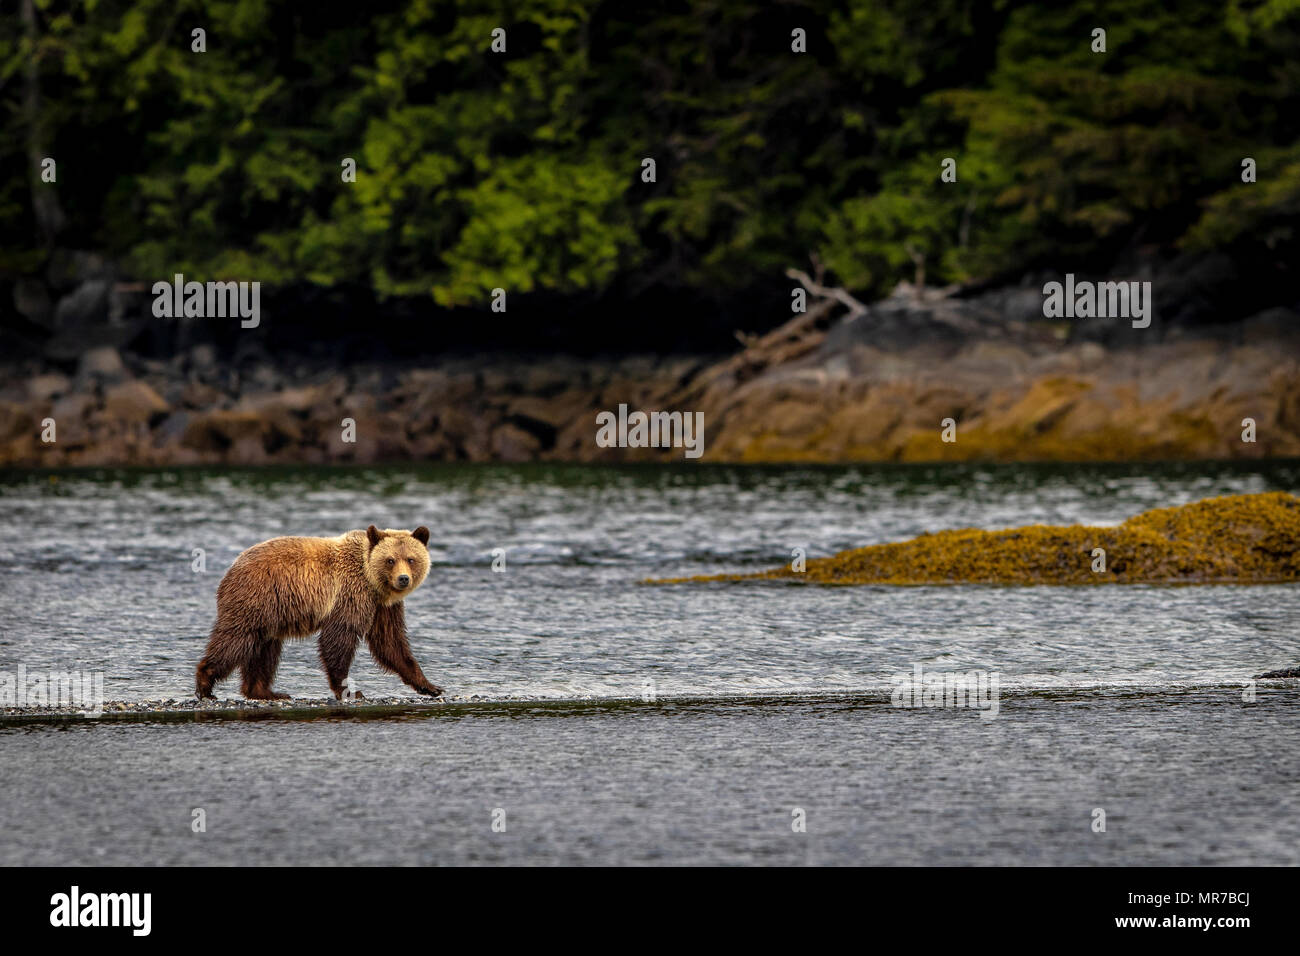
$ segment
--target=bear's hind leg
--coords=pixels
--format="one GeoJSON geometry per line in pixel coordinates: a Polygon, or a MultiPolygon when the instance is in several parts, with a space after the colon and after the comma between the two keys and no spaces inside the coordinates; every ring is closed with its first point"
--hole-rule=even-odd
{"type": "Polygon", "coordinates": [[[198,664],[196,670],[196,697],[200,699],[215,699],[213,688],[215,684],[230,674],[237,665],[237,661],[227,659],[228,655],[224,655],[219,652],[209,653],[198,664]]]}
{"type": "Polygon", "coordinates": [[[212,633],[204,655],[196,668],[196,696],[200,699],[214,699],[213,688],[216,683],[224,679],[247,658],[252,642],[239,632],[225,626],[219,621],[212,633]]]}
{"type": "Polygon", "coordinates": [[[271,688],[277,670],[282,647],[281,641],[276,639],[266,639],[260,643],[254,653],[241,666],[242,678],[242,692],[246,698],[256,700],[273,700],[288,699],[290,695],[274,692],[271,688]]]}

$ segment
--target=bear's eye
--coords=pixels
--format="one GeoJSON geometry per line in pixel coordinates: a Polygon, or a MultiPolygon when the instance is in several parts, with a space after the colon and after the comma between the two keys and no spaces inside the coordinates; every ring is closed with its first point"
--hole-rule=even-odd
{"type": "Polygon", "coordinates": [[[387,564],[390,568],[395,565],[395,559],[391,557],[387,559],[387,564]]]}

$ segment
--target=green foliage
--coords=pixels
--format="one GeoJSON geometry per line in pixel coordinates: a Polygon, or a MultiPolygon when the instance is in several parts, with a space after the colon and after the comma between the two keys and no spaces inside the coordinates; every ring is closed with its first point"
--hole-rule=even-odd
{"type": "Polygon", "coordinates": [[[1204,213],[1184,239],[1184,246],[1196,250],[1206,250],[1224,246],[1248,236],[1267,249],[1276,249],[1297,240],[1296,224],[1300,219],[1300,143],[1284,149],[1268,149],[1253,157],[1259,165],[1259,180],[1255,183],[1243,183],[1215,194],[1204,203],[1204,213]]]}
{"type": "Polygon", "coordinates": [[[1068,256],[1116,254],[1137,242],[1201,249],[1244,243],[1275,250],[1288,243],[1300,200],[1300,0],[1165,5],[1161,0],[1013,5],[991,0],[766,3],[761,0],[710,0],[644,5],[598,0],[376,0],[363,11],[269,0],[32,0],[35,20],[0,18],[0,159],[12,174],[0,181],[0,271],[10,276],[39,270],[50,250],[38,237],[32,150],[59,159],[60,245],[103,248],[143,280],[173,274],[368,286],[381,295],[430,295],[443,304],[485,303],[492,287],[572,293],[657,283],[717,297],[773,279],[817,251],[838,280],[863,293],[883,293],[902,278],[940,284],[1021,270],[1068,256]],[[1240,182],[1242,157],[1259,160],[1259,183],[1240,182]],[[942,158],[957,160],[957,182],[940,182],[942,158]],[[489,52],[495,27],[507,29],[507,52],[489,52]],[[807,31],[808,53],[791,52],[793,28],[807,31]],[[641,182],[641,159],[656,159],[657,182],[641,182]],[[1089,49],[1096,26],[1107,29],[1107,53],[1089,49]],[[207,53],[190,51],[194,28],[206,30],[207,53]],[[341,181],[343,159],[356,160],[357,182],[341,181]],[[33,66],[40,108],[25,95],[33,66]]]}
{"type": "Polygon", "coordinates": [[[549,157],[528,157],[501,162],[485,180],[463,193],[469,221],[443,259],[449,273],[447,280],[433,288],[435,299],[447,306],[484,300],[491,289],[498,286],[512,291],[529,292],[539,285],[551,289],[578,289],[607,284],[617,271],[623,250],[634,245],[636,237],[620,202],[627,178],[597,161],[560,163],[549,157]]]}
{"type": "Polygon", "coordinates": [[[981,253],[991,263],[1002,257],[1006,263],[1058,253],[1081,254],[1101,243],[1126,239],[1141,225],[1148,226],[1149,238],[1177,240],[1195,213],[1197,197],[1229,182],[1239,141],[1253,133],[1238,105],[1246,93],[1241,52],[1213,9],[1171,12],[1160,2],[1126,2],[1085,16],[1074,8],[1017,8],[1002,31],[998,60],[987,89],[950,91],[935,97],[968,123],[967,149],[996,158],[1010,172],[995,204],[1029,228],[1011,248],[984,248],[981,253]],[[1091,28],[1098,23],[1107,25],[1107,52],[1093,53],[1090,46],[1091,28]]]}
{"type": "MultiPolygon", "coordinates": [[[[1147,243],[1205,246],[1242,239],[1263,218],[1280,219],[1295,209],[1288,165],[1279,163],[1276,182],[1248,197],[1240,191],[1239,162],[1284,131],[1273,123],[1287,101],[1294,104],[1294,88],[1273,83],[1263,44],[1239,44],[1221,10],[1211,5],[1172,11],[1159,2],[1124,2],[1097,9],[1075,5],[1026,5],[1011,12],[999,32],[996,63],[984,85],[938,91],[927,96],[920,107],[947,110],[964,127],[964,137],[949,148],[962,170],[957,184],[939,184],[937,162],[917,151],[918,160],[930,178],[886,174],[874,197],[847,199],[827,225],[825,256],[850,284],[880,290],[908,264],[896,246],[911,245],[939,265],[931,274],[935,281],[952,281],[1121,248],[1138,236],[1147,243]],[[1091,30],[1100,24],[1107,30],[1107,52],[1091,51],[1091,30]],[[1203,203],[1210,219],[1197,227],[1203,203]]],[[[1296,35],[1278,35],[1279,48],[1295,51],[1296,35]]]]}

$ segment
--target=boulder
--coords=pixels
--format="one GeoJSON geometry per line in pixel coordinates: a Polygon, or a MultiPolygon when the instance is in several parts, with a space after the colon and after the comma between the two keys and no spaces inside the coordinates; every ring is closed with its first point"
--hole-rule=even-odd
{"type": "Polygon", "coordinates": [[[26,386],[28,397],[34,401],[41,402],[57,398],[68,392],[71,387],[71,381],[67,376],[56,373],[42,374],[28,379],[26,386]]]}
{"type": "Polygon", "coordinates": [[[128,374],[120,354],[116,348],[104,346],[91,349],[83,353],[79,362],[77,376],[83,379],[90,378],[109,381],[124,379],[128,374]]]}
{"type": "Polygon", "coordinates": [[[206,410],[216,408],[221,402],[224,397],[224,393],[209,385],[198,382],[191,381],[182,388],[180,395],[180,402],[189,408],[206,410]]]}
{"type": "Polygon", "coordinates": [[[230,410],[217,410],[195,415],[187,423],[182,440],[182,444],[197,451],[213,453],[225,453],[239,442],[246,453],[250,443],[262,444],[263,436],[267,429],[264,419],[254,412],[230,410]]]}
{"type": "Polygon", "coordinates": [[[269,404],[297,415],[309,415],[332,404],[322,388],[315,386],[283,388],[270,399],[269,404]]]}
{"type": "Polygon", "coordinates": [[[184,410],[180,410],[171,413],[153,429],[153,445],[158,448],[165,448],[182,441],[194,416],[192,412],[184,410]]]}
{"type": "Polygon", "coordinates": [[[198,372],[214,370],[218,362],[216,350],[211,344],[201,344],[195,346],[190,350],[189,357],[191,367],[198,372]]]}
{"type": "Polygon", "coordinates": [[[54,312],[52,300],[45,285],[38,280],[23,277],[14,284],[13,299],[15,310],[34,324],[49,329],[51,325],[54,312]]]}
{"type": "Polygon", "coordinates": [[[170,409],[166,401],[149,385],[140,381],[129,381],[112,386],[105,391],[105,410],[109,416],[125,423],[148,423],[167,415],[170,409]]]}
{"type": "Polygon", "coordinates": [[[111,282],[106,279],[91,279],[80,284],[70,293],[59,300],[55,310],[55,325],[60,328],[77,327],[107,320],[111,282]]]}
{"type": "Polygon", "coordinates": [[[491,441],[492,456],[497,460],[507,462],[521,462],[535,460],[541,449],[541,443],[535,435],[530,432],[511,424],[504,424],[499,426],[492,432],[491,441]]]}
{"type": "Polygon", "coordinates": [[[94,397],[84,392],[77,392],[66,395],[54,402],[50,414],[58,423],[78,423],[85,419],[89,411],[97,405],[94,397]]]}
{"type": "Polygon", "coordinates": [[[38,419],[34,411],[26,405],[12,402],[0,402],[0,442],[16,439],[20,436],[25,436],[29,433],[34,433],[37,427],[38,419]]]}

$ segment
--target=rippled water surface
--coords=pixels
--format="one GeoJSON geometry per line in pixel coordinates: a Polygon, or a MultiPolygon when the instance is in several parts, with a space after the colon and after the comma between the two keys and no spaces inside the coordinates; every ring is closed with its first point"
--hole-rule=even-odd
{"type": "MultiPolygon", "coordinates": [[[[1236,491],[1300,490],[1300,464],[822,468],[599,468],[552,466],[11,474],[0,478],[0,668],[103,670],[108,699],[159,700],[188,696],[215,608],[215,586],[239,550],[276,534],[330,535],[365,525],[432,528],[430,579],[406,602],[413,647],[427,674],[456,696],[529,697],[534,703],[469,702],[410,717],[0,727],[0,862],[680,862],[887,863],[1300,862],[1300,689],[1262,682],[1248,703],[1242,685],[1261,670],[1300,664],[1300,586],[814,588],[785,584],[641,586],[641,578],[757,569],[787,562],[796,546],[812,557],[943,528],[1117,522],[1139,511],[1236,491]],[[995,720],[967,710],[890,707],[892,678],[919,665],[931,672],[988,671],[998,674],[1003,702],[995,720]],[[208,808],[209,833],[189,832],[194,807],[208,808]],[[1107,833],[1091,832],[1094,808],[1108,809],[1107,833]],[[793,807],[807,812],[808,833],[791,832],[793,807]],[[491,812],[505,809],[507,832],[492,833],[491,812]],[[505,571],[493,571],[493,549],[504,549],[505,571]]],[[[288,645],[276,687],[301,698],[327,692],[309,641],[288,645]]],[[[402,683],[375,670],[363,648],[352,673],[367,696],[405,695],[402,683]]]]}

